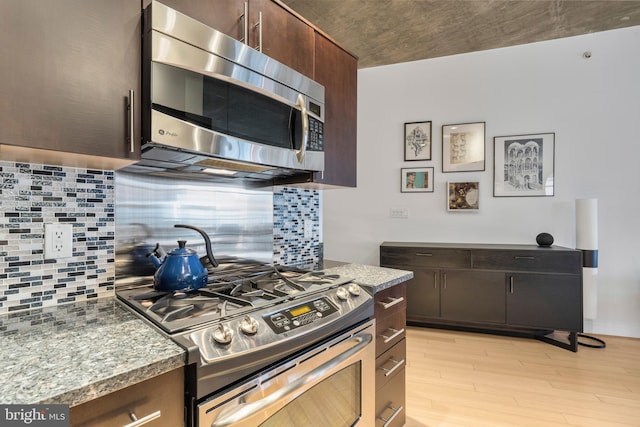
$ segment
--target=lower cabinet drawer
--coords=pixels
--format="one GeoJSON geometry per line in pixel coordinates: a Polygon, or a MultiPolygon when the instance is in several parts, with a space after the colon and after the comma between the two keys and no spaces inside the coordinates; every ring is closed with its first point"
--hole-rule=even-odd
{"type": "Polygon", "coordinates": [[[426,246],[421,247],[417,246],[413,247],[390,247],[380,246],[380,265],[385,267],[393,265],[402,265],[400,266],[427,268],[431,267],[446,268],[471,268],[471,250],[462,248],[437,248],[426,246]]]}
{"type": "Polygon", "coordinates": [[[379,356],[376,360],[376,390],[378,390],[385,385],[398,374],[401,372],[404,373],[404,369],[406,364],[406,339],[403,339],[387,351],[379,356]]]}
{"type": "Polygon", "coordinates": [[[377,320],[376,329],[376,357],[378,357],[400,341],[406,337],[406,315],[405,311],[399,311],[392,315],[377,320]]]}
{"type": "Polygon", "coordinates": [[[406,284],[404,283],[386,289],[375,294],[374,298],[375,304],[374,308],[375,312],[374,314],[377,320],[400,311],[405,312],[407,303],[406,296],[406,284]]]}
{"type": "Polygon", "coordinates": [[[133,422],[136,417],[139,421],[148,416],[149,422],[139,424],[148,427],[178,427],[184,425],[184,376],[182,367],[169,372],[104,396],[70,408],[70,426],[75,427],[105,427],[126,426],[133,422]]]}
{"type": "Polygon", "coordinates": [[[398,374],[394,376],[380,389],[376,391],[376,427],[400,427],[404,425],[406,417],[405,400],[405,370],[403,367],[398,374]]]}

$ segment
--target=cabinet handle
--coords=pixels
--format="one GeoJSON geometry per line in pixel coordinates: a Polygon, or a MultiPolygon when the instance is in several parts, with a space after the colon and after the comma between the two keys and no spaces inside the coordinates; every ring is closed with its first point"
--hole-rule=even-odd
{"type": "Polygon", "coordinates": [[[157,419],[161,417],[161,411],[159,410],[157,411],[152,413],[142,418],[138,419],[134,412],[130,412],[130,414],[129,415],[133,422],[125,425],[124,427],[136,427],[141,426],[148,423],[153,420],[157,419]]]}
{"type": "Polygon", "coordinates": [[[446,273],[444,273],[443,276],[443,289],[446,289],[447,279],[446,281],[447,277],[446,273]]]}
{"type": "Polygon", "coordinates": [[[427,257],[431,257],[434,255],[431,253],[417,253],[414,255],[419,256],[427,257]]]}
{"type": "Polygon", "coordinates": [[[309,118],[306,106],[306,101],[302,94],[298,94],[297,98],[296,105],[300,110],[302,124],[301,135],[301,145],[300,149],[296,153],[297,159],[300,164],[303,164],[304,159],[308,143],[308,138],[309,118]]]}
{"type": "Polygon", "coordinates": [[[389,336],[382,334],[379,335],[383,338],[384,338],[384,344],[388,343],[394,339],[401,335],[405,332],[405,329],[403,328],[399,330],[393,329],[395,328],[390,328],[387,330],[393,331],[392,335],[389,336]]]}
{"type": "Polygon", "coordinates": [[[404,297],[394,298],[390,297],[388,298],[392,301],[388,302],[379,301],[376,303],[381,304],[384,310],[388,309],[393,306],[404,301],[404,297]]]}
{"type": "Polygon", "coordinates": [[[399,368],[405,363],[405,359],[403,359],[399,361],[397,361],[391,358],[391,359],[387,360],[394,363],[393,367],[389,369],[383,367],[379,368],[384,371],[385,371],[385,377],[387,377],[390,375],[399,368]]]}
{"type": "Polygon", "coordinates": [[[376,417],[384,422],[383,427],[388,427],[393,421],[397,416],[399,414],[404,410],[403,406],[399,406],[398,408],[395,408],[391,405],[389,405],[388,408],[394,411],[390,417],[386,418],[385,418],[381,416],[376,417]]]}
{"type": "Polygon", "coordinates": [[[248,44],[248,33],[249,31],[247,18],[248,14],[248,2],[244,2],[244,11],[240,16],[239,20],[243,20],[242,29],[243,27],[243,32],[242,36],[239,40],[243,43],[248,44]]]}
{"type": "Polygon", "coordinates": [[[128,127],[128,141],[130,145],[130,152],[133,153],[135,152],[135,140],[134,136],[135,132],[135,122],[134,124],[135,116],[134,94],[134,90],[129,90],[128,101],[127,107],[129,120],[128,127]]]}
{"type": "Polygon", "coordinates": [[[535,260],[535,257],[533,256],[514,256],[514,259],[519,260],[535,260]]]}
{"type": "Polygon", "coordinates": [[[434,289],[437,289],[438,286],[437,281],[437,272],[434,272],[434,289]]]}
{"type": "Polygon", "coordinates": [[[513,294],[514,292],[514,277],[512,276],[510,276],[510,293],[513,294]]]}
{"type": "Polygon", "coordinates": [[[262,12],[259,12],[259,16],[258,21],[259,22],[254,25],[254,30],[256,30],[257,28],[258,34],[258,45],[254,48],[260,52],[264,51],[263,50],[262,41],[263,41],[262,32],[263,25],[262,24],[262,12]]]}

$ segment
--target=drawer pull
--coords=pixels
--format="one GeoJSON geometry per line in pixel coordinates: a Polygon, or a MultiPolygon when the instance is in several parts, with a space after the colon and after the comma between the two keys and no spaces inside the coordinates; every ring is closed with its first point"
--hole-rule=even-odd
{"type": "Polygon", "coordinates": [[[514,256],[514,259],[519,260],[534,260],[537,259],[533,256],[514,256]]]}
{"type": "Polygon", "coordinates": [[[419,256],[427,257],[431,257],[434,255],[431,253],[417,253],[414,255],[419,256]]]}
{"type": "Polygon", "coordinates": [[[392,331],[393,333],[389,336],[382,334],[379,335],[383,338],[384,338],[384,342],[385,344],[391,341],[401,335],[405,332],[405,329],[403,328],[399,330],[393,329],[395,328],[389,328],[388,330],[392,331]]]}
{"type": "Polygon", "coordinates": [[[394,411],[390,417],[386,418],[379,416],[378,418],[384,422],[383,427],[388,427],[393,421],[403,410],[403,406],[399,406],[398,408],[395,408],[391,405],[389,405],[388,408],[394,411]]]}
{"type": "Polygon", "coordinates": [[[404,301],[404,297],[395,298],[389,297],[388,299],[392,301],[388,302],[378,301],[378,304],[382,305],[383,309],[388,309],[393,306],[404,301]]]}
{"type": "Polygon", "coordinates": [[[404,365],[405,361],[405,359],[403,359],[399,361],[397,361],[393,359],[390,359],[387,361],[395,363],[393,367],[389,369],[383,367],[379,368],[384,371],[385,371],[385,377],[387,377],[390,375],[399,368],[404,365]]]}
{"type": "Polygon", "coordinates": [[[129,415],[133,422],[126,425],[123,427],[136,427],[141,426],[148,423],[161,417],[161,411],[159,410],[152,413],[142,418],[138,419],[134,412],[130,412],[129,415]]]}

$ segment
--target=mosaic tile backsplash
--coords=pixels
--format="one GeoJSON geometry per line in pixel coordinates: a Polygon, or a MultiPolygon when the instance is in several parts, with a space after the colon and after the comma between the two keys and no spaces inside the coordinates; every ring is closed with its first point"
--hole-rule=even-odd
{"type": "MultiPolygon", "coordinates": [[[[35,164],[0,161],[0,314],[3,314],[114,295],[116,222],[115,217],[115,175],[113,171],[92,170],[35,164]],[[73,225],[73,257],[65,259],[44,259],[44,225],[48,223],[67,223],[73,225]]],[[[283,187],[273,189],[273,263],[311,268],[322,262],[322,245],[319,234],[321,217],[320,194],[318,190],[283,187]]]]}
{"type": "Polygon", "coordinates": [[[281,265],[298,266],[305,268],[315,268],[322,260],[323,252],[320,240],[320,224],[321,216],[320,195],[318,190],[284,187],[275,191],[273,199],[274,233],[274,262],[281,265]]]}
{"type": "Polygon", "coordinates": [[[24,163],[0,161],[0,314],[4,313],[113,295],[114,265],[114,173],[110,171],[92,170],[24,163]],[[56,260],[44,258],[44,226],[48,223],[67,223],[73,225],[73,257],[56,260]]]}

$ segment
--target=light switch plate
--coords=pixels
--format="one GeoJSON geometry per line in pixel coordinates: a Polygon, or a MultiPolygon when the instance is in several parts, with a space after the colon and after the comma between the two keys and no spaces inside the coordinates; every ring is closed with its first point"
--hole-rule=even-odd
{"type": "Polygon", "coordinates": [[[54,223],[45,225],[44,253],[45,259],[54,259],[69,258],[73,256],[73,251],[72,247],[73,241],[73,227],[71,224],[54,223]]]}
{"type": "Polygon", "coordinates": [[[403,219],[407,219],[409,215],[408,208],[404,207],[396,207],[394,208],[390,208],[389,215],[390,218],[403,219]]]}

